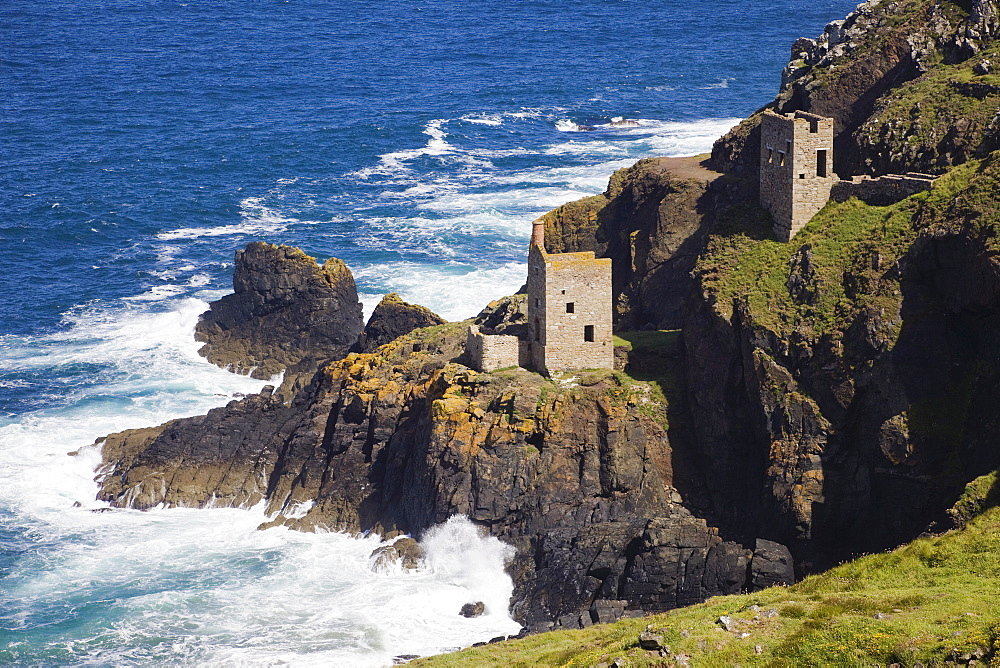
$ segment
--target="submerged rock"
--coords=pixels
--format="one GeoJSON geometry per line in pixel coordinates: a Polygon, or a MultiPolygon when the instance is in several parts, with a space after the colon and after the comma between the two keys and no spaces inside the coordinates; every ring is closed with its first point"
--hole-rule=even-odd
{"type": "Polygon", "coordinates": [[[412,570],[418,568],[420,561],[423,557],[423,551],[417,541],[410,537],[401,537],[390,545],[379,547],[371,553],[373,571],[384,571],[393,567],[396,563],[400,563],[405,570],[412,570]]]}
{"type": "Polygon", "coordinates": [[[460,613],[462,617],[472,618],[481,616],[485,610],[485,606],[483,602],[477,602],[473,603],[468,603],[462,606],[460,613]]]}

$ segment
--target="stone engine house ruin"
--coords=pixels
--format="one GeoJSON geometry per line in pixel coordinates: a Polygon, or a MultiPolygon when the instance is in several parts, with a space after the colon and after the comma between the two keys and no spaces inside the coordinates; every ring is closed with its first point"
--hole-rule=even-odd
{"type": "Polygon", "coordinates": [[[841,180],[833,173],[834,119],[800,111],[782,115],[767,109],[762,115],[759,178],[760,205],[769,211],[774,221],[774,234],[779,241],[788,242],[820,211],[831,198],[839,202],[855,197],[871,205],[885,206],[932,187],[936,177],[926,174],[886,175],[878,177],[856,176],[849,180],[841,180]]]}
{"type": "Polygon", "coordinates": [[[614,369],[614,347],[612,337],[612,260],[605,258],[596,258],[593,252],[550,254],[544,250],[544,221],[535,221],[529,251],[527,291],[528,303],[528,333],[524,337],[485,334],[475,326],[470,327],[467,340],[467,351],[474,367],[484,372],[511,366],[530,366],[543,373],[584,369],[614,369]]]}
{"type": "Polygon", "coordinates": [[[772,214],[775,235],[779,241],[788,242],[828,202],[833,185],[839,180],[833,171],[833,119],[801,111],[783,115],[768,110],[763,113],[761,124],[760,188],[760,204],[772,214]]]}

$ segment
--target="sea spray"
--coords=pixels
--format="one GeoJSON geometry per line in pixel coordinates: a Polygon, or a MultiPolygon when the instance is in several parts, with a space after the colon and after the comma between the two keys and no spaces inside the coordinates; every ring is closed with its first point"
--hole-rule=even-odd
{"type": "Polygon", "coordinates": [[[514,548],[487,534],[484,529],[475,525],[465,516],[458,515],[451,518],[444,524],[433,527],[422,537],[421,544],[425,552],[427,568],[443,582],[472,595],[470,599],[462,603],[484,602],[487,615],[507,616],[514,584],[504,570],[505,565],[515,556],[514,548]]]}
{"type": "Polygon", "coordinates": [[[24,555],[8,573],[0,600],[0,639],[10,644],[0,652],[0,664],[45,662],[44,658],[75,664],[98,652],[104,663],[157,663],[269,665],[292,662],[296,665],[388,665],[399,654],[428,655],[519,631],[506,612],[513,585],[502,569],[511,549],[493,538],[483,538],[466,518],[456,518],[428,534],[425,566],[415,571],[371,572],[368,555],[383,544],[375,536],[360,539],[337,533],[303,533],[280,527],[258,532],[256,528],[265,518],[262,509],[172,509],[148,511],[116,511],[95,514],[81,509],[67,509],[64,515],[76,528],[35,526],[33,553],[24,555]],[[459,616],[462,604],[485,601],[487,613],[474,620],[459,616]]]}
{"type": "Polygon", "coordinates": [[[333,533],[308,534],[281,528],[256,530],[267,518],[262,509],[156,509],[150,512],[110,509],[95,499],[94,471],[101,459],[94,438],[123,428],[148,426],[208,409],[259,388],[263,382],[228,373],[198,357],[191,331],[206,302],[190,298],[151,304],[147,301],[80,308],[67,316],[67,330],[34,341],[9,338],[4,370],[10,375],[50,373],[61,382],[59,401],[0,427],[0,543],[5,549],[0,556],[0,665],[53,663],[80,664],[100,656],[99,663],[220,665],[388,665],[397,654],[432,654],[519,630],[506,611],[512,585],[503,571],[505,548],[496,539],[479,537],[470,522],[456,522],[442,548],[430,547],[423,572],[377,574],[368,569],[369,555],[382,544],[376,536],[360,539],[333,533]],[[489,613],[471,621],[458,615],[462,605],[473,600],[489,601],[489,613]],[[472,577],[451,560],[479,566],[472,577]]]}

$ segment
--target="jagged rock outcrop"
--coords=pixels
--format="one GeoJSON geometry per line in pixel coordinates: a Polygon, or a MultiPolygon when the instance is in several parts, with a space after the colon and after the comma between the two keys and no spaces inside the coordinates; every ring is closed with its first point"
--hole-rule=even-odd
{"type": "Polygon", "coordinates": [[[264,498],[277,523],[296,528],[419,533],[455,514],[464,514],[516,548],[514,615],[537,630],[551,627],[552,620],[579,621],[596,599],[622,601],[619,608],[663,609],[746,587],[751,552],[728,540],[684,508],[672,484],[672,453],[664,428],[648,415],[649,395],[607,371],[593,373],[568,386],[522,369],[483,375],[461,365],[467,322],[414,331],[380,348],[376,354],[354,354],[325,366],[289,406],[265,391],[194,418],[176,420],[155,429],[111,435],[104,442],[105,462],[100,472],[101,498],[122,507],[252,505],[264,498]]]}
{"type": "Polygon", "coordinates": [[[201,507],[214,503],[221,506],[252,506],[263,499],[268,487],[268,473],[277,460],[284,430],[297,426],[299,414],[271,393],[274,388],[268,387],[261,393],[230,402],[227,406],[214,409],[206,415],[172,421],[158,427],[111,434],[102,440],[102,456],[105,463],[98,471],[101,487],[98,497],[120,507],[148,509],[159,505],[201,507]]]}
{"type": "Polygon", "coordinates": [[[363,330],[362,309],[352,274],[342,261],[331,257],[321,268],[313,258],[296,248],[252,241],[245,249],[236,252],[233,282],[235,292],[213,303],[196,325],[195,339],[206,344],[198,351],[215,364],[256,378],[267,379],[288,368],[291,375],[309,377],[322,362],[344,356],[363,330]]]}
{"type": "MultiPolygon", "coordinates": [[[[997,136],[1000,120],[995,114],[1000,90],[991,76],[973,76],[973,67],[997,53],[997,7],[993,0],[975,0],[968,5],[933,0],[905,3],[883,0],[864,2],[844,20],[831,23],[818,39],[798,39],[792,47],[790,61],[783,73],[781,89],[769,107],[781,112],[804,110],[835,119],[835,170],[843,179],[855,174],[904,173],[908,171],[938,173],[971,157],[979,157],[999,147],[997,136]]],[[[740,124],[714,146],[711,161],[719,170],[753,179],[759,162],[759,112],[740,124]]]]}
{"type": "Polygon", "coordinates": [[[445,323],[445,320],[425,307],[404,302],[395,292],[384,296],[373,312],[352,350],[356,352],[372,352],[380,346],[416,329],[445,323]]]}

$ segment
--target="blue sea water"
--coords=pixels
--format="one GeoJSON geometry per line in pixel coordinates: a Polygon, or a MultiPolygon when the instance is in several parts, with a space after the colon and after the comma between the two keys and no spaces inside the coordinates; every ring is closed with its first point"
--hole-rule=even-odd
{"type": "Polygon", "coordinates": [[[393,3],[289,1],[42,1],[0,3],[0,365],[0,664],[386,665],[395,655],[439,652],[517,630],[503,608],[510,584],[503,572],[504,546],[482,539],[458,517],[429,542],[429,566],[417,574],[371,572],[367,557],[379,539],[257,530],[261,509],[170,510],[94,513],[96,437],[204,411],[263,384],[216,369],[198,357],[191,331],[206,303],[231,290],[232,253],[250,240],[295,244],[321,259],[336,255],[353,268],[367,313],[388,290],[457,320],[521,285],[530,220],[561,203],[603,190],[611,172],[645,156],[699,154],[734,123],[773,97],[793,39],[817,34],[854,7],[849,1],[728,0],[645,2],[638,0],[404,0],[393,3]],[[483,618],[465,621],[454,612],[472,597],[493,602],[483,618]],[[616,116],[640,120],[634,129],[609,125],[616,116]]]}

